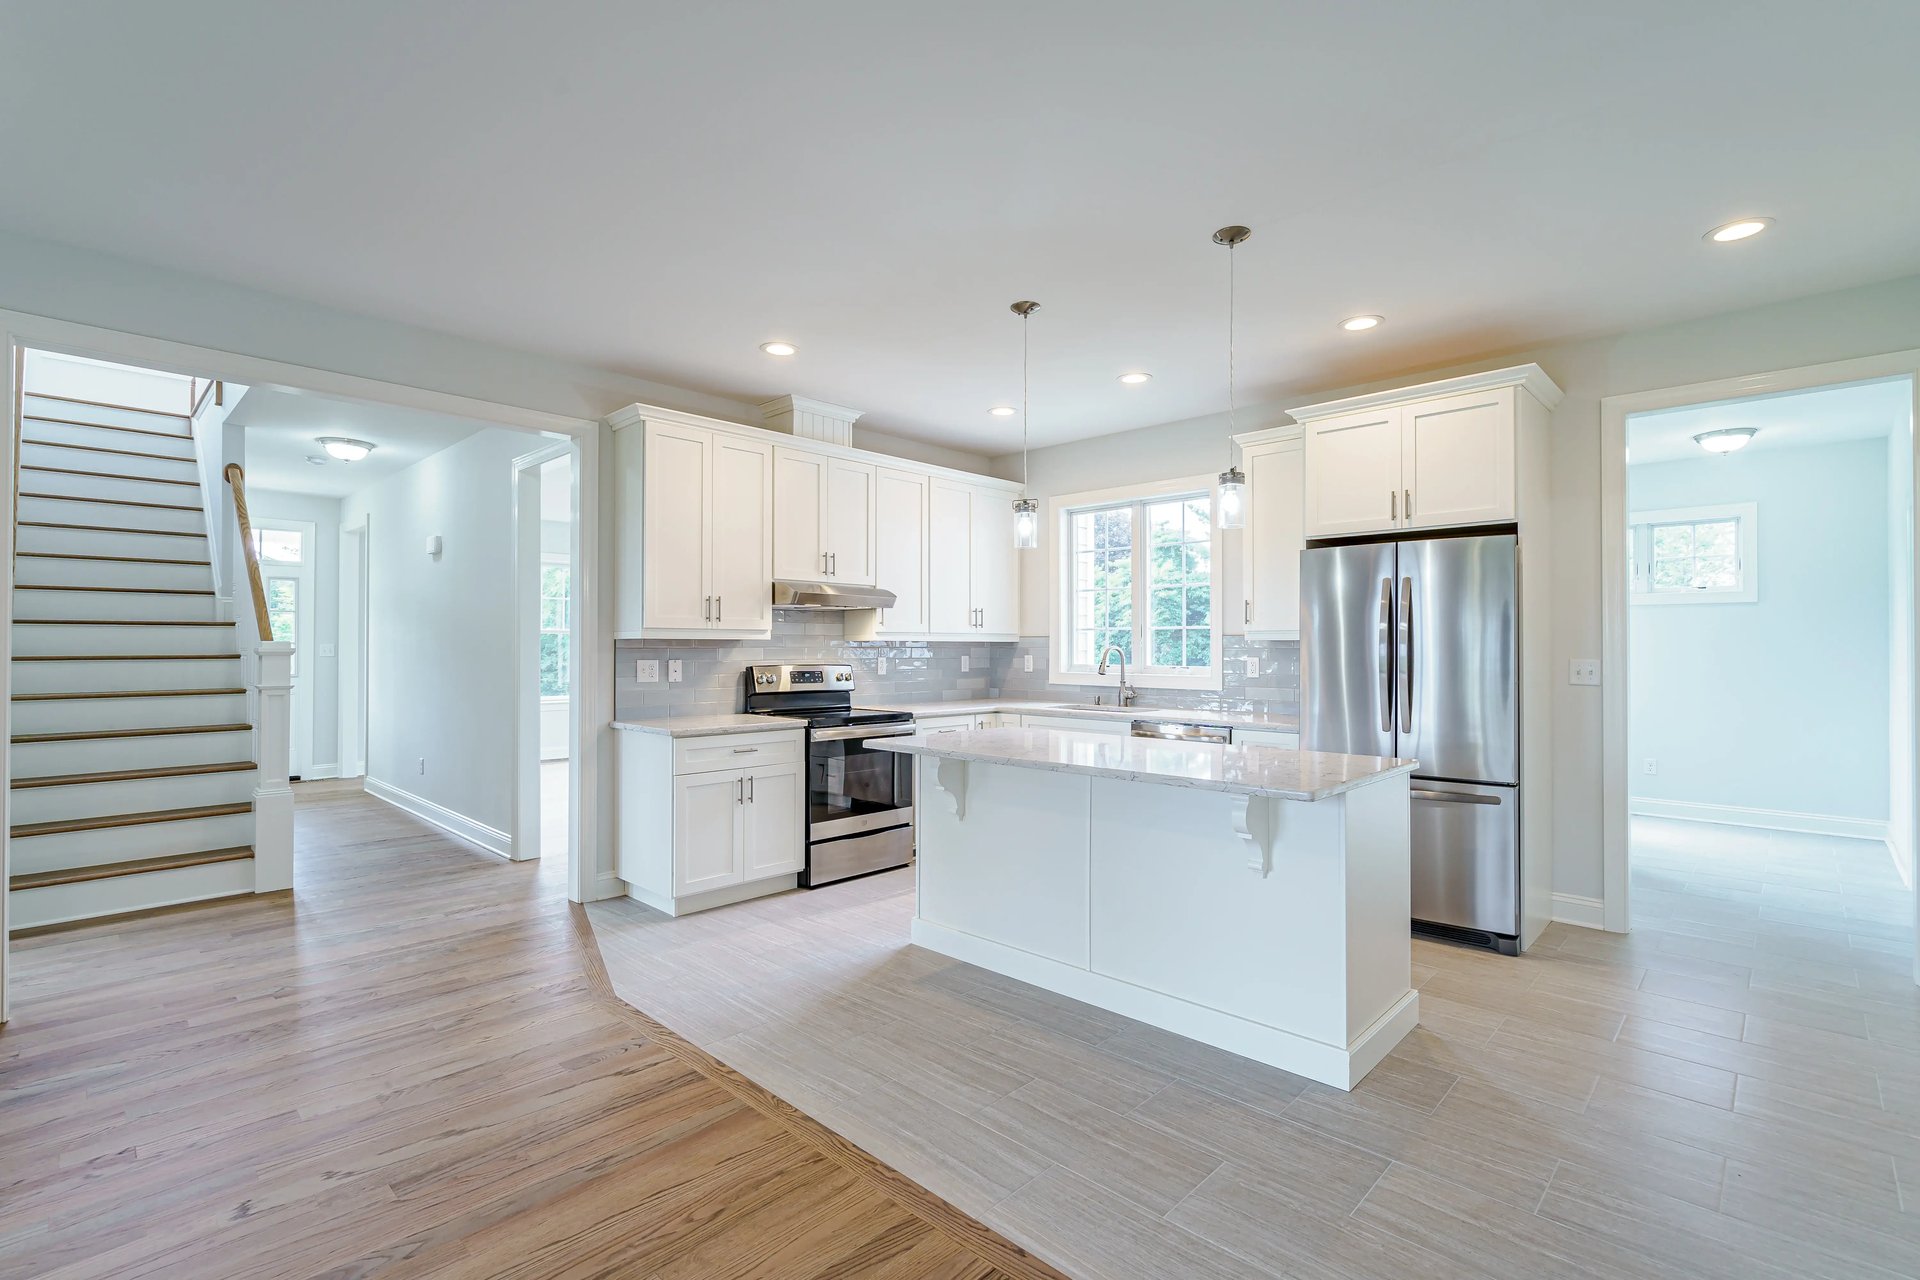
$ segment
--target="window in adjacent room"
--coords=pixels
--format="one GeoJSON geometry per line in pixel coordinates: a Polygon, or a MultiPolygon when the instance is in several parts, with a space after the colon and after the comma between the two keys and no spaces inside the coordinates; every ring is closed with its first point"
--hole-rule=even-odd
{"type": "Polygon", "coordinates": [[[1757,601],[1757,505],[1749,503],[1633,513],[1629,527],[1629,556],[1633,598],[1636,603],[1741,603],[1757,601]]]}
{"type": "Polygon", "coordinates": [[[563,698],[568,695],[570,682],[569,618],[570,566],[564,563],[545,563],[541,572],[540,631],[539,641],[540,693],[543,698],[563,698]]]}

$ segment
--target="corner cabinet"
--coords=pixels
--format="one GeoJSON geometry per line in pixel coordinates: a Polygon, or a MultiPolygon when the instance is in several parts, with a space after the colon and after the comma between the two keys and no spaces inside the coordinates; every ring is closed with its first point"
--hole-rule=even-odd
{"type": "Polygon", "coordinates": [[[1241,611],[1245,634],[1252,640],[1298,640],[1300,556],[1304,546],[1304,445],[1299,427],[1282,427],[1268,431],[1236,437],[1249,490],[1247,518],[1242,547],[1244,595],[1241,611]]]}
{"type": "Polygon", "coordinates": [[[1304,536],[1312,539],[1516,522],[1520,519],[1522,437],[1537,428],[1543,434],[1548,416],[1563,394],[1538,366],[1531,365],[1291,410],[1304,432],[1304,536]]]}

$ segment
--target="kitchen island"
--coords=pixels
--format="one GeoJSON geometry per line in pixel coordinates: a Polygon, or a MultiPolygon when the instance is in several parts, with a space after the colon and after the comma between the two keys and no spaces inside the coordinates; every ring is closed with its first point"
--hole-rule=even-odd
{"type": "Polygon", "coordinates": [[[1060,729],[986,729],[891,738],[873,745],[916,755],[917,889],[912,938],[917,945],[1342,1089],[1352,1088],[1418,1021],[1418,997],[1410,983],[1408,778],[1414,761],[1131,738],[1060,729]]]}

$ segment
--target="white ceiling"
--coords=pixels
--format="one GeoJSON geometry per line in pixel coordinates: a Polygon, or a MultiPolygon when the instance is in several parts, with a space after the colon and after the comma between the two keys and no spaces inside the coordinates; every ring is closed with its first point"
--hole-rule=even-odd
{"type": "Polygon", "coordinates": [[[1886,437],[1896,425],[1905,425],[1912,413],[1912,388],[1909,380],[1899,379],[1731,401],[1635,415],[1626,422],[1628,455],[1631,466],[1708,457],[1693,437],[1708,431],[1739,427],[1754,427],[1758,432],[1741,452],[1769,451],[1886,437]]]}
{"type": "MultiPolygon", "coordinates": [[[[245,471],[249,488],[341,498],[486,428],[482,423],[422,411],[349,401],[271,387],[251,387],[236,403],[228,422],[247,427],[245,471]],[[342,436],[374,443],[376,449],[360,462],[346,463],[328,457],[316,439],[321,436],[342,436]],[[310,457],[327,458],[323,466],[307,462],[310,457]]],[[[536,447],[535,438],[529,436],[529,449],[536,447]]]]}
{"type": "Polygon", "coordinates": [[[1020,422],[984,413],[1020,395],[1017,298],[1034,298],[1032,391],[1037,443],[1111,432],[1223,409],[1225,253],[1209,236],[1226,222],[1255,228],[1240,255],[1239,375],[1243,402],[1350,384],[1475,355],[1691,317],[1920,272],[1920,77],[1911,74],[1920,10],[1911,0],[1614,0],[1601,4],[980,1],[961,8],[868,0],[771,5],[482,0],[453,6],[350,0],[314,5],[178,0],[168,5],[8,5],[0,19],[0,116],[34,125],[0,132],[0,226],[749,401],[792,391],[866,409],[871,428],[989,452],[1017,448],[1020,422]],[[1730,247],[1702,243],[1707,228],[1749,213],[1779,220],[1765,236],[1730,247]],[[1366,311],[1388,317],[1371,335],[1342,334],[1336,321],[1366,311]],[[756,350],[775,337],[801,347],[784,362],[756,350]],[[1156,376],[1137,390],[1114,380],[1136,366],[1156,376]]]}

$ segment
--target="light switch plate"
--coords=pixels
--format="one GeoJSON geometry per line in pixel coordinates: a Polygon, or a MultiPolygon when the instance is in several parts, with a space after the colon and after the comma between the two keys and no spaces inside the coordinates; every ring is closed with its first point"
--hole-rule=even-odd
{"type": "Polygon", "coordinates": [[[1570,659],[1569,680],[1570,685],[1587,686],[1596,686],[1600,684],[1600,661],[1596,659],[1570,659]]]}
{"type": "Polygon", "coordinates": [[[659,664],[658,660],[635,660],[635,681],[641,683],[651,683],[658,682],[660,677],[659,664]]]}
{"type": "Polygon", "coordinates": [[[318,647],[317,653],[320,658],[332,658],[336,656],[335,650],[335,646],[331,644],[323,644],[318,647]]]}
{"type": "Polygon", "coordinates": [[[682,660],[668,660],[667,677],[668,682],[680,682],[682,678],[682,660]]]}

